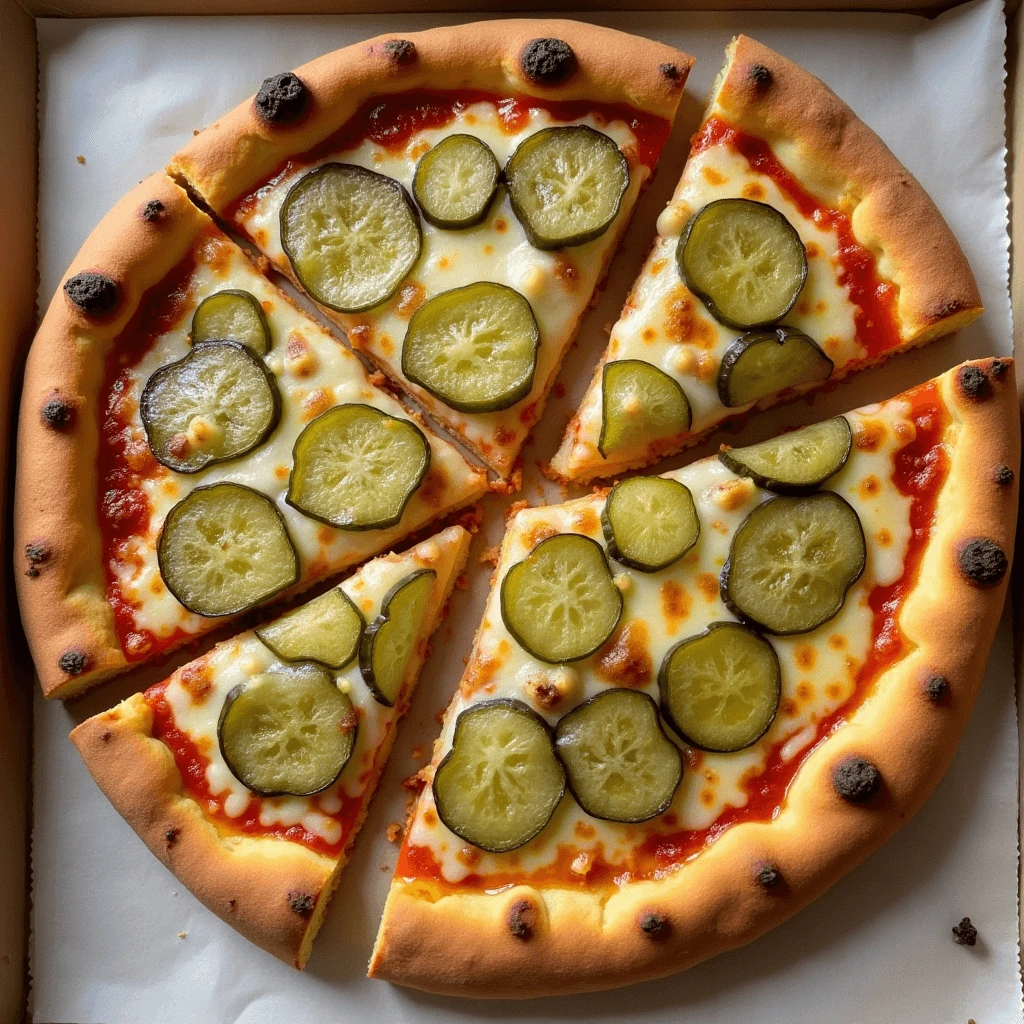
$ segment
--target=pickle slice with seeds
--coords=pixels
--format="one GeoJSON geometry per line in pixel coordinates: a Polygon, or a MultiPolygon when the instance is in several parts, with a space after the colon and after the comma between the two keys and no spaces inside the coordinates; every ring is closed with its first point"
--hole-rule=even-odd
{"type": "Polygon", "coordinates": [[[569,789],[585,812],[596,818],[625,823],[643,822],[662,814],[669,808],[682,777],[683,765],[681,751],[665,734],[660,724],[657,706],[646,693],[615,687],[602,692],[563,716],[556,727],[556,752],[566,769],[569,789]]]}
{"type": "Polygon", "coordinates": [[[598,445],[599,452],[605,458],[616,452],[645,446],[653,442],[683,436],[689,431],[692,417],[689,401],[678,383],[658,368],[642,360],[619,360],[605,364],[602,375],[602,422],[598,445]]]}
{"type": "Polygon", "coordinates": [[[577,126],[545,128],[526,138],[507,161],[505,173],[512,208],[533,246],[540,249],[554,249],[579,245],[597,238],[609,228],[618,214],[623,196],[629,184],[628,162],[611,138],[589,127],[577,126]]]}
{"type": "Polygon", "coordinates": [[[247,611],[298,581],[299,561],[281,513],[268,497],[250,488],[234,483],[220,483],[197,488],[169,511],[160,535],[157,552],[161,576],[173,596],[188,610],[204,617],[219,617],[247,611]]]}
{"type": "Polygon", "coordinates": [[[774,330],[749,332],[730,345],[722,359],[717,380],[719,396],[724,405],[731,408],[741,407],[788,388],[828,380],[835,365],[813,339],[794,328],[781,327],[774,330]]]}
{"type": "Polygon", "coordinates": [[[506,286],[490,282],[480,282],[441,293],[420,307],[411,318],[402,350],[402,368],[404,375],[452,408],[465,412],[489,412],[507,409],[525,397],[532,391],[540,332],[530,304],[521,294],[506,286]]]}
{"type": "Polygon", "coordinates": [[[227,696],[217,725],[220,750],[230,771],[245,787],[260,796],[310,796],[326,789],[338,778],[354,751],[358,721],[351,699],[338,688],[333,677],[320,665],[306,664],[262,673],[234,687],[227,696]]]}
{"type": "Polygon", "coordinates": [[[255,630],[256,636],[279,658],[286,661],[312,661],[334,670],[340,670],[350,663],[357,654],[365,624],[362,614],[344,591],[337,587],[255,630]]]}
{"type": "Polygon", "coordinates": [[[293,451],[293,464],[286,501],[305,515],[344,530],[384,529],[399,523],[406,506],[427,473],[430,463],[430,447],[422,431],[411,421],[394,417],[368,405],[353,403],[332,407],[308,424],[296,440],[293,451]]]}
{"type": "Polygon", "coordinates": [[[641,572],[656,572],[681,559],[696,543],[700,534],[700,523],[690,490],[678,481],[661,477],[634,477],[616,484],[609,493],[602,515],[602,523],[610,557],[641,572]]]}
{"type": "Polygon", "coordinates": [[[540,833],[550,820],[565,791],[565,771],[555,754],[550,729],[542,718],[519,700],[500,699],[479,703],[461,712],[455,724],[452,747],[437,767],[432,786],[438,816],[448,829],[470,844],[489,852],[504,853],[522,846],[540,833]]]}
{"type": "Polygon", "coordinates": [[[771,644],[748,627],[732,622],[717,622],[703,632],[678,643],[667,654],[660,669],[658,682],[663,713],[681,737],[690,745],[714,752],[732,752],[751,746],[768,730],[775,718],[781,694],[781,671],[778,658],[771,644]]]}
{"type": "Polygon", "coordinates": [[[191,328],[192,344],[212,340],[232,340],[245,345],[260,356],[265,356],[271,347],[271,336],[269,326],[260,303],[251,293],[243,290],[228,289],[220,291],[206,297],[194,312],[191,328]]]}
{"type": "Polygon", "coordinates": [[[500,168],[490,148],[478,138],[465,134],[456,134],[445,138],[422,156],[416,168],[412,190],[424,218],[430,223],[442,229],[457,230],[474,226],[484,219],[498,187],[500,168]]]}
{"type": "Polygon", "coordinates": [[[419,259],[422,243],[418,212],[410,196],[397,180],[352,164],[327,163],[307,173],[291,187],[281,207],[280,220],[281,244],[300,283],[317,301],[340,312],[360,312],[374,307],[391,297],[419,259]]]}

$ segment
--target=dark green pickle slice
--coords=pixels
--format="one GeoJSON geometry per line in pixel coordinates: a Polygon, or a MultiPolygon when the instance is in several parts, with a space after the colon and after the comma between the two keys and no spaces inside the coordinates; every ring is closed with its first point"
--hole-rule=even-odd
{"type": "Polygon", "coordinates": [[[248,291],[228,289],[220,291],[206,297],[197,308],[193,316],[191,331],[192,344],[213,340],[232,340],[245,345],[260,356],[265,356],[271,347],[271,335],[268,323],[260,302],[248,291]]]}
{"type": "Polygon", "coordinates": [[[657,572],[682,558],[696,543],[700,534],[700,523],[690,490],[678,481],[661,477],[634,477],[617,483],[609,493],[602,515],[602,523],[609,554],[615,560],[643,572],[657,572]]]}
{"type": "Polygon", "coordinates": [[[441,229],[458,230],[474,226],[484,219],[497,189],[501,171],[492,151],[482,140],[467,134],[456,134],[445,138],[423,155],[416,168],[412,190],[425,220],[441,229]]]}
{"type": "Polygon", "coordinates": [[[782,327],[772,330],[747,332],[727,349],[720,365],[718,380],[719,397],[726,407],[738,408],[789,388],[826,381],[831,375],[835,365],[813,339],[794,328],[782,327]]]}
{"type": "Polygon", "coordinates": [[[682,437],[689,431],[692,419],[690,403],[679,384],[660,369],[642,360],[619,360],[605,364],[602,375],[602,422],[598,445],[602,457],[607,458],[617,452],[641,448],[654,442],[682,437]]]}
{"type": "Polygon", "coordinates": [[[343,590],[335,588],[255,630],[257,637],[278,657],[286,661],[312,661],[334,670],[340,670],[350,663],[356,655],[365,625],[362,614],[343,590]]]}

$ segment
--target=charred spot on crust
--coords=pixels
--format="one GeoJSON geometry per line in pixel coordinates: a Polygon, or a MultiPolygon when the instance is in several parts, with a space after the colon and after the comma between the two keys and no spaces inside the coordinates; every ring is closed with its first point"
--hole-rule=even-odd
{"type": "Polygon", "coordinates": [[[1005,576],[1009,565],[1007,557],[1000,545],[988,538],[977,538],[963,545],[959,553],[958,561],[961,572],[969,581],[979,586],[988,587],[998,584],[1005,576]]]}
{"type": "Polygon", "coordinates": [[[408,65],[415,61],[417,54],[415,45],[412,41],[404,39],[392,39],[384,42],[381,48],[384,54],[392,63],[402,66],[408,65]]]}
{"type": "Polygon", "coordinates": [[[938,705],[945,703],[948,697],[950,688],[948,681],[944,676],[937,674],[932,674],[927,679],[924,686],[925,693],[928,698],[933,704],[938,705]]]}
{"type": "Polygon", "coordinates": [[[1002,464],[995,469],[994,476],[994,482],[1001,487],[1008,487],[1013,483],[1015,476],[1014,471],[1008,465],[1002,464]]]}
{"type": "Polygon", "coordinates": [[[230,898],[227,902],[229,909],[233,911],[237,908],[237,900],[234,898],[230,898]]]}
{"type": "Polygon", "coordinates": [[[264,122],[273,125],[287,124],[296,120],[303,115],[309,96],[309,90],[299,77],[290,71],[265,79],[256,95],[254,103],[257,113],[264,122]]]}
{"type": "Polygon", "coordinates": [[[85,671],[88,664],[88,658],[84,651],[78,648],[70,648],[62,653],[58,660],[58,667],[67,675],[78,675],[85,671]]]}
{"type": "Polygon", "coordinates": [[[1003,377],[1007,372],[1009,368],[1009,361],[999,358],[994,358],[990,365],[990,369],[993,376],[998,379],[1003,377]]]}
{"type": "Polygon", "coordinates": [[[758,884],[763,888],[767,890],[772,890],[778,888],[782,882],[782,876],[777,867],[770,863],[764,862],[759,866],[755,876],[758,884]]]}
{"type": "Polygon", "coordinates": [[[40,411],[41,418],[46,425],[53,429],[60,430],[70,426],[74,415],[74,410],[71,404],[65,400],[57,397],[53,397],[47,400],[43,405],[40,411]]]}
{"type": "Polygon", "coordinates": [[[770,70],[765,66],[759,63],[753,63],[748,70],[748,76],[751,82],[756,89],[761,90],[768,88],[773,82],[773,76],[770,70]]]}
{"type": "Polygon", "coordinates": [[[312,895],[295,891],[288,894],[288,904],[290,909],[299,916],[306,917],[312,913],[315,905],[315,899],[312,895]]]}
{"type": "Polygon", "coordinates": [[[29,566],[25,571],[24,575],[30,578],[36,578],[41,575],[40,571],[37,567],[33,566],[29,566]]]}
{"type": "Polygon", "coordinates": [[[108,729],[103,732],[100,737],[102,742],[107,743],[111,740],[113,733],[108,729]]]}
{"type": "Polygon", "coordinates": [[[93,272],[81,272],[68,279],[64,285],[65,293],[72,303],[86,314],[95,317],[101,317],[111,312],[118,303],[118,287],[112,279],[102,274],[93,272]]]}
{"type": "Polygon", "coordinates": [[[562,83],[574,73],[577,67],[577,58],[569,44],[557,38],[537,38],[530,41],[523,47],[519,58],[521,69],[525,77],[536,84],[550,86],[562,83]]]}
{"type": "Polygon", "coordinates": [[[957,381],[961,391],[965,397],[971,400],[979,400],[988,396],[990,392],[990,381],[985,372],[979,366],[969,365],[961,368],[957,376],[957,381]]]}
{"type": "Polygon", "coordinates": [[[659,71],[663,78],[671,82],[675,83],[679,81],[681,77],[681,73],[677,65],[667,62],[659,64],[659,71]]]}
{"type": "Polygon", "coordinates": [[[526,941],[533,937],[538,921],[537,909],[531,900],[521,899],[512,904],[507,915],[507,921],[510,932],[516,938],[526,941]]]}
{"type": "Polygon", "coordinates": [[[170,827],[165,830],[164,835],[165,845],[168,850],[175,844],[180,833],[180,829],[176,827],[170,827]]]}
{"type": "Polygon", "coordinates": [[[656,912],[646,912],[640,916],[639,924],[640,928],[646,935],[655,940],[661,940],[667,937],[671,931],[671,923],[664,914],[656,912]]]}
{"type": "Polygon", "coordinates": [[[49,545],[43,541],[37,541],[26,544],[25,549],[25,554],[30,563],[37,565],[43,563],[49,559],[52,553],[49,545]]]}
{"type": "Polygon", "coordinates": [[[832,783],[837,794],[843,799],[851,803],[862,804],[868,802],[878,793],[882,781],[880,772],[875,765],[858,755],[851,755],[835,766],[832,772],[832,783]]]}
{"type": "Polygon", "coordinates": [[[974,946],[977,941],[978,933],[976,927],[972,925],[971,921],[969,917],[963,917],[959,923],[951,929],[955,942],[960,945],[974,946]]]}
{"type": "Polygon", "coordinates": [[[166,213],[166,208],[164,203],[158,199],[153,199],[144,204],[140,209],[139,214],[144,221],[153,224],[158,223],[165,219],[166,213]]]}

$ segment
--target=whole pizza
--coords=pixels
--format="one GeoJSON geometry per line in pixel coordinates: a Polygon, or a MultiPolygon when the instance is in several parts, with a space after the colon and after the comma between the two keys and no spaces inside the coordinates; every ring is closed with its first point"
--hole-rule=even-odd
{"type": "MultiPolygon", "coordinates": [[[[467,555],[492,489],[508,495],[522,486],[521,458],[585,311],[593,302],[671,131],[693,58],[650,40],[576,22],[518,19],[372,38],[271,78],[123,198],[85,241],[41,323],[27,366],[19,430],[15,533],[21,615],[45,696],[64,698],[190,645],[189,660],[162,681],[78,725],[71,737],[100,788],[148,846],[206,906],[267,952],[303,968],[454,590],[466,587],[467,555]]],[[[605,988],[668,974],[751,939],[802,908],[881,843],[924,802],[946,768],[971,709],[1005,595],[1016,525],[1019,417],[1012,359],[978,358],[873,405],[658,475],[629,475],[741,418],[961,328],[983,313],[978,289],[962,251],[932,200],[872,131],[821,81],[744,35],[733,41],[645,264],[548,472],[567,489],[560,505],[512,504],[484,615],[428,764],[418,775],[369,975],[443,994],[520,998],[605,988]]]]}

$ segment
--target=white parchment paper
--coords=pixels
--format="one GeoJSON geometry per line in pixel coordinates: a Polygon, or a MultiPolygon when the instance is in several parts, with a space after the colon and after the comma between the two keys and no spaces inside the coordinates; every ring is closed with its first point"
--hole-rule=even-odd
{"type": "MultiPolygon", "coordinates": [[[[36,1022],[180,1024],[321,1022],[610,1021],[797,1024],[891,1022],[910,1024],[1003,1024],[1022,1020],[1017,944],[1017,740],[1009,616],[1005,616],[978,703],[950,772],[926,807],[890,844],[797,917],[756,942],[676,977],[614,993],[515,1004],[470,1002],[425,996],[363,977],[397,852],[382,836],[388,822],[402,820],[405,796],[399,781],[416,769],[412,747],[431,748],[436,714],[456,687],[485,596],[490,569],[475,563],[483,548],[500,540],[505,497],[486,500],[487,522],[472,551],[472,589],[457,593],[385,777],[305,972],[300,974],[252,946],[208,912],[153,858],[97,790],[65,736],[74,723],[168,672],[167,666],[134,676],[68,707],[36,701],[31,1012],[36,1022]],[[968,914],[981,931],[974,949],[954,945],[949,929],[968,914]]],[[[745,30],[819,74],[847,99],[930,191],[968,253],[988,310],[968,331],[862,376],[813,401],[797,403],[754,419],[734,442],[767,437],[782,425],[818,419],[884,397],[972,356],[1011,352],[1004,166],[1004,20],[999,0],[976,0],[933,21],[897,15],[605,14],[593,20],[666,40],[698,57],[672,140],[614,266],[602,301],[589,315],[559,378],[567,394],[554,402],[526,455],[525,499],[561,498],[537,473],[535,461],[552,456],[567,418],[583,392],[654,230],[654,221],[674,184],[728,38],[745,30]]],[[[200,127],[254,91],[263,77],[382,31],[403,32],[456,19],[421,16],[40,21],[40,298],[44,306],[82,240],[113,202],[166,159],[200,127]]]]}

